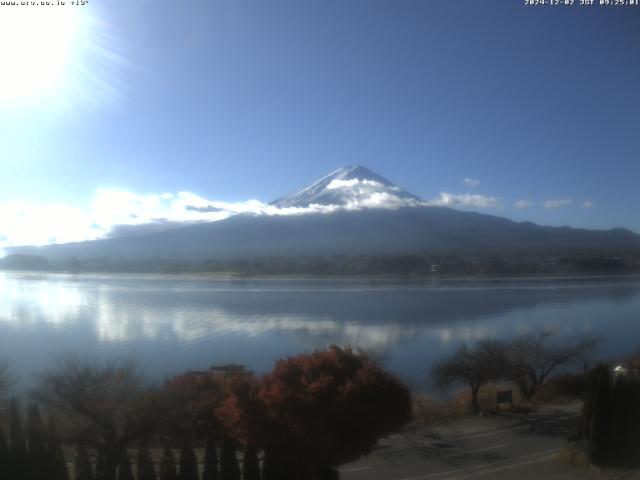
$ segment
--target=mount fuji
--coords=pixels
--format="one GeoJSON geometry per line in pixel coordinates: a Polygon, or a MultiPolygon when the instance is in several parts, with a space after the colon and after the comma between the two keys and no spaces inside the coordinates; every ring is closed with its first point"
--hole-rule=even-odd
{"type": "Polygon", "coordinates": [[[270,204],[278,208],[297,207],[309,207],[313,205],[336,206],[350,208],[364,206],[373,208],[383,206],[391,207],[416,206],[421,203],[421,199],[399,187],[363,166],[350,166],[339,169],[320,179],[304,189],[286,197],[276,200],[270,204]]]}
{"type": "Polygon", "coordinates": [[[597,230],[541,226],[528,222],[516,222],[502,217],[430,205],[365,167],[355,166],[340,169],[320,179],[301,191],[274,201],[260,214],[238,214],[219,221],[196,224],[140,235],[41,247],[21,247],[11,249],[10,253],[38,255],[54,261],[75,260],[126,261],[133,260],[198,261],[213,259],[310,256],[325,255],[509,255],[526,256],[547,255],[582,255],[640,254],[640,236],[625,229],[597,230]]]}

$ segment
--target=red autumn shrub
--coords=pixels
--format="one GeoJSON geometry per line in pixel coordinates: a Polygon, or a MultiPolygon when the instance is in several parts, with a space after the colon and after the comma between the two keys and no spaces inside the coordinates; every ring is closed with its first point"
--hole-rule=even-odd
{"type": "Polygon", "coordinates": [[[215,412],[215,408],[220,405],[224,397],[224,380],[221,376],[211,373],[192,373],[188,372],[172,377],[165,382],[165,389],[170,406],[171,413],[167,419],[167,427],[171,433],[183,434],[189,432],[195,433],[199,437],[204,438],[206,434],[219,424],[215,412]]]}
{"type": "Polygon", "coordinates": [[[225,379],[225,398],[221,404],[216,410],[216,414],[224,426],[228,434],[239,440],[246,445],[258,446],[264,444],[270,433],[268,427],[269,422],[265,404],[260,394],[261,382],[251,372],[244,372],[225,379]]]}
{"type": "Polygon", "coordinates": [[[294,356],[278,361],[272,373],[264,376],[261,382],[246,377],[229,384],[229,396],[218,411],[223,424],[242,441],[252,443],[270,452],[281,464],[296,465],[338,465],[354,460],[371,451],[379,439],[401,428],[411,418],[411,396],[405,385],[366,357],[355,353],[350,349],[332,347],[327,350],[294,356]]]}

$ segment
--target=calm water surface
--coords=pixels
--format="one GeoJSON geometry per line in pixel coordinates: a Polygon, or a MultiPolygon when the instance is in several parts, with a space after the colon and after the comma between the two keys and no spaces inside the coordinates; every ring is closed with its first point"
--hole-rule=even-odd
{"type": "Polygon", "coordinates": [[[640,277],[477,279],[440,279],[413,281],[366,279],[252,279],[130,275],[76,275],[0,272],[0,357],[10,361],[15,376],[32,379],[34,373],[46,367],[55,352],[76,351],[102,357],[124,356],[136,359],[153,380],[178,372],[224,362],[242,363],[260,373],[271,369],[276,358],[333,344],[383,348],[391,354],[387,365],[417,389],[426,389],[425,375],[433,361],[462,343],[490,337],[506,337],[551,327],[567,337],[588,333],[604,337],[598,353],[604,357],[629,353],[640,348],[640,277]]]}

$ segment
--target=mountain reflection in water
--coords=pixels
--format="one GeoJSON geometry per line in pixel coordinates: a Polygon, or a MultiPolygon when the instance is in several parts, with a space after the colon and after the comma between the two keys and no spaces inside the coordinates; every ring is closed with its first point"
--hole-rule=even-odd
{"type": "Polygon", "coordinates": [[[600,355],[620,355],[640,347],[640,277],[482,279],[440,279],[417,281],[369,279],[252,279],[131,275],[36,275],[7,272],[0,274],[0,357],[9,360],[15,375],[22,377],[45,367],[53,353],[71,350],[104,356],[123,355],[137,359],[152,378],[227,361],[244,363],[258,372],[269,370],[278,357],[333,344],[383,349],[390,353],[389,367],[420,389],[432,362],[461,343],[489,337],[505,337],[552,327],[567,337],[587,333],[604,336],[600,355]]]}

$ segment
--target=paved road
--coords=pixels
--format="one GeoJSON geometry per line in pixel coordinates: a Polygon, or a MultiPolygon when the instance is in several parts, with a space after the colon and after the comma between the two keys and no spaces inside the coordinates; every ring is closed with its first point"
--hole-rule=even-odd
{"type": "Polygon", "coordinates": [[[580,405],[571,405],[562,408],[548,409],[531,414],[504,414],[487,417],[468,417],[426,426],[415,427],[401,434],[385,439],[371,455],[341,468],[341,478],[347,480],[443,480],[485,478],[489,479],[548,480],[598,478],[594,473],[581,472],[557,463],[553,458],[558,450],[567,443],[567,437],[575,431],[580,405]]]}

